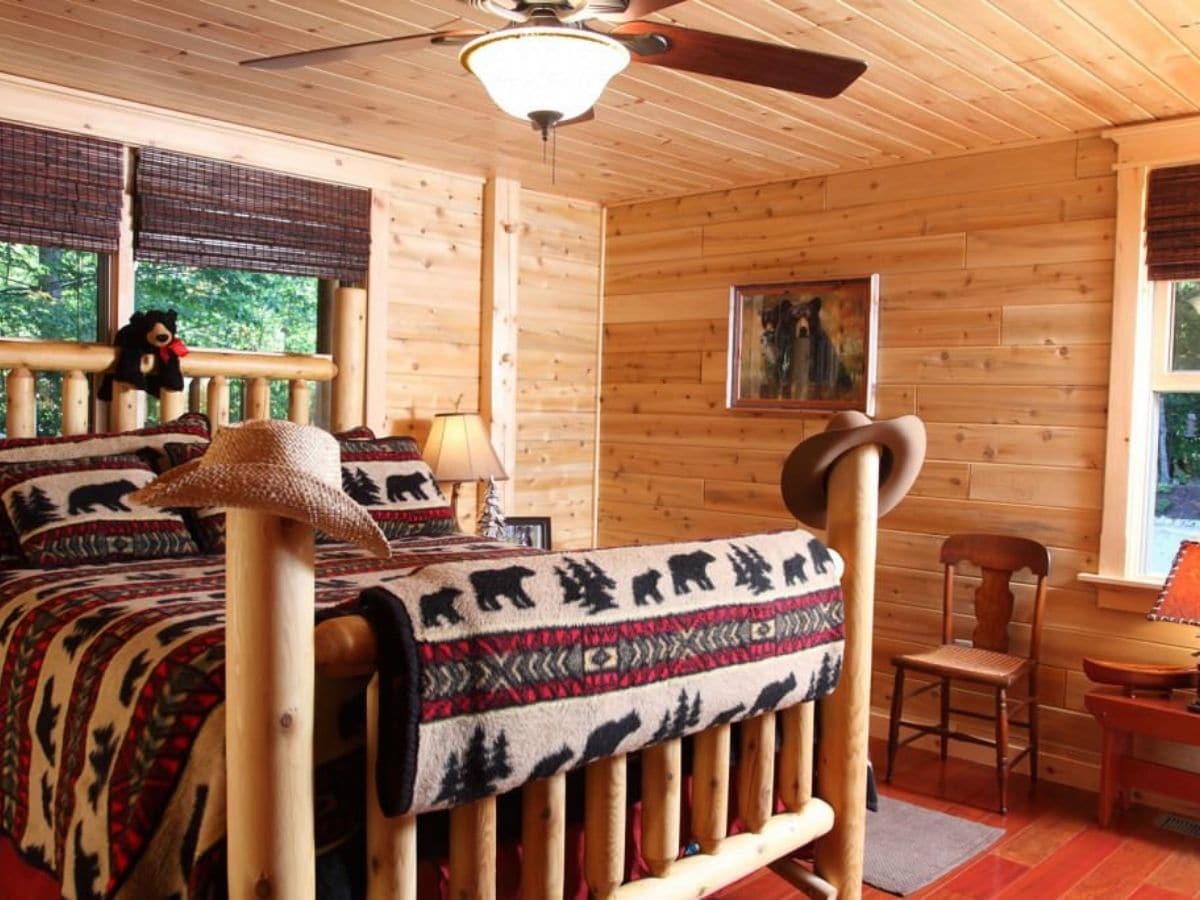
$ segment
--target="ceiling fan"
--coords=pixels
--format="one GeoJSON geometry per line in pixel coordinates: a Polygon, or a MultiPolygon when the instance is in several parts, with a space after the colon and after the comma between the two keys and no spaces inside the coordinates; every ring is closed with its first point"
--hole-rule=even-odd
{"type": "Polygon", "coordinates": [[[824,98],[836,97],[865,71],[867,65],[859,60],[639,19],[683,2],[679,0],[460,0],[467,5],[506,20],[508,24],[496,30],[454,29],[413,34],[247,60],[240,64],[251,68],[282,69],[339,61],[410,48],[458,46],[461,64],[480,79],[497,105],[507,113],[532,122],[545,138],[548,128],[592,118],[592,108],[611,78],[633,61],[824,98]]]}

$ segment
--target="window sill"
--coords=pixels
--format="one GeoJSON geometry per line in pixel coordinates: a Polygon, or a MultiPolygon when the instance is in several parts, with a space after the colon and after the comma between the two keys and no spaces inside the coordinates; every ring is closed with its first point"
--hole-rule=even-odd
{"type": "Polygon", "coordinates": [[[1122,610],[1144,615],[1149,612],[1162,586],[1162,581],[1149,577],[1132,577],[1079,573],[1077,577],[1079,581],[1095,587],[1097,592],[1097,605],[1102,608],[1122,610]]]}

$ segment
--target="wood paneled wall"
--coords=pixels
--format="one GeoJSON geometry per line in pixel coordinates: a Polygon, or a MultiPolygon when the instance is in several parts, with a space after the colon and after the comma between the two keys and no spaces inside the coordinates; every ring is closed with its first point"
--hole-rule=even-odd
{"type": "Polygon", "coordinates": [[[551,516],[554,547],[577,548],[595,545],[595,491],[600,325],[600,279],[604,212],[596,205],[524,190],[521,200],[521,215],[518,330],[517,477],[513,514],[551,516]]]}
{"type": "MultiPolygon", "coordinates": [[[[792,526],[778,494],[780,463],[794,444],[825,425],[821,416],[735,414],[724,409],[729,286],[736,283],[881,274],[878,415],[920,414],[929,429],[929,458],[913,493],[882,522],[875,636],[874,726],[886,721],[893,655],[940,641],[940,540],[955,530],[993,530],[1028,535],[1052,547],[1053,563],[1043,650],[1043,771],[1049,778],[1094,784],[1099,734],[1082,705],[1081,656],[1186,663],[1194,639],[1187,628],[1147,623],[1141,615],[1098,607],[1095,592],[1075,579],[1080,571],[1095,571],[1105,434],[1114,243],[1115,184],[1111,143],[1088,139],[611,208],[608,212],[602,392],[599,523],[601,544],[735,534],[792,526]]],[[[1027,644],[1031,588],[1018,591],[1015,641],[1027,644]]],[[[959,636],[969,636],[972,577],[959,582],[959,636]]]]}
{"type": "MultiPolygon", "coordinates": [[[[530,191],[521,191],[519,237],[517,377],[517,452],[514,503],[508,514],[550,516],[555,547],[584,548],[594,543],[594,487],[597,425],[602,211],[598,205],[530,191]]],[[[480,271],[483,253],[482,182],[464,176],[423,174],[411,182],[398,181],[390,187],[391,243],[389,256],[388,405],[391,431],[412,434],[423,441],[434,413],[480,408],[480,271]]],[[[470,486],[464,484],[459,506],[464,527],[473,528],[476,497],[470,486]]]]}
{"type": "MultiPolygon", "coordinates": [[[[509,514],[551,516],[555,547],[589,547],[594,541],[594,485],[597,425],[602,211],[598,205],[522,190],[519,235],[517,380],[517,453],[514,502],[509,514]]],[[[446,173],[393,184],[388,193],[391,224],[389,279],[388,407],[392,431],[410,433],[423,440],[435,412],[480,408],[480,272],[483,255],[482,181],[446,173]]],[[[474,492],[465,484],[460,505],[464,527],[473,528],[474,492]]]]}

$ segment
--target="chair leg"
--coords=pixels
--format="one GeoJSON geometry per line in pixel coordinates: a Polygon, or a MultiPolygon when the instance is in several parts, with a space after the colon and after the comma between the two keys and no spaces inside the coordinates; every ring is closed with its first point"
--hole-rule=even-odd
{"type": "Polygon", "coordinates": [[[940,702],[940,726],[942,733],[940,737],[940,757],[944,764],[948,758],[948,740],[950,700],[950,680],[947,676],[941,679],[940,702]]]}
{"type": "Polygon", "coordinates": [[[898,742],[900,723],[902,716],[905,669],[897,666],[895,673],[889,725],[889,732],[885,781],[890,784],[892,779],[893,766],[898,742]]]}
{"type": "Polygon", "coordinates": [[[1039,716],[1039,704],[1035,673],[1031,672],[1029,687],[1029,759],[1031,783],[1036,783],[1038,775],[1039,716]]]}
{"type": "Polygon", "coordinates": [[[1007,788],[1008,776],[1007,751],[1009,727],[1006,689],[997,687],[996,700],[996,754],[997,776],[999,792],[999,812],[1004,815],[1007,811],[1007,788]]]}

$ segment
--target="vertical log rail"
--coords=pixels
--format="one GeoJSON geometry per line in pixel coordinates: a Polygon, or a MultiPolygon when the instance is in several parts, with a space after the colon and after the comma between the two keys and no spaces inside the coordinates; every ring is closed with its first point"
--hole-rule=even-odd
{"type": "Polygon", "coordinates": [[[797,813],[812,797],[814,730],[814,703],[804,702],[790,707],[780,713],[782,728],[782,744],[779,760],[779,786],[781,800],[788,811],[797,813]]]}
{"type": "Polygon", "coordinates": [[[159,391],[159,422],[166,422],[175,419],[184,414],[186,407],[187,395],[181,391],[173,391],[164,389],[159,391]]]}
{"type": "Polygon", "coordinates": [[[122,432],[136,429],[139,425],[139,389],[131,385],[115,380],[112,385],[112,399],[109,409],[109,430],[113,432],[122,432]]]}
{"type": "Polygon", "coordinates": [[[584,874],[593,900],[608,900],[624,880],[624,863],[626,800],[626,756],[619,755],[591,762],[585,769],[585,849],[584,874]]]}
{"type": "Polygon", "coordinates": [[[528,784],[522,789],[522,846],[521,897],[529,898],[562,898],[565,885],[565,775],[560,773],[528,784]]]}
{"type": "Polygon", "coordinates": [[[771,816],[774,796],[775,724],[775,712],[769,712],[745,721],[740,725],[741,741],[737,783],[739,815],[750,831],[759,832],[771,816]]]}
{"type": "Polygon", "coordinates": [[[36,437],[36,396],[34,375],[28,368],[16,367],[8,374],[6,382],[8,397],[6,432],[9,437],[36,437]]]}
{"type": "Polygon", "coordinates": [[[198,413],[202,412],[203,406],[204,388],[203,379],[194,376],[190,381],[187,392],[188,400],[188,411],[194,413],[198,413]]]}
{"type": "Polygon", "coordinates": [[[680,842],[681,790],[682,785],[681,740],[675,739],[647,749],[642,752],[643,800],[642,839],[643,855],[652,874],[658,877],[666,877],[679,854],[680,842]]]}
{"type": "Polygon", "coordinates": [[[289,381],[288,396],[288,417],[291,422],[304,425],[309,424],[310,420],[310,389],[307,381],[299,379],[289,381]]]}
{"type": "Polygon", "coordinates": [[[819,793],[833,807],[835,819],[832,831],[816,843],[816,872],[836,887],[839,897],[855,900],[861,896],[865,824],[866,773],[870,702],[871,657],[878,506],[879,446],[866,445],[847,452],[835,465],[829,479],[828,543],[841,555],[847,567],[842,582],[845,610],[846,642],[840,683],[831,697],[822,702],[822,732],[817,769],[819,793]]]}
{"type": "Polygon", "coordinates": [[[261,377],[246,378],[245,387],[246,402],[244,419],[249,420],[270,419],[270,384],[267,378],[261,377]]]}
{"type": "Polygon", "coordinates": [[[715,852],[727,835],[728,822],[731,725],[712,726],[695,736],[692,813],[692,834],[704,852],[710,854],[715,852]]]}
{"type": "Polygon", "coordinates": [[[233,900],[253,900],[270,897],[304,900],[315,897],[315,850],[312,785],[315,660],[313,630],[314,562],[314,531],[309,525],[250,510],[230,508],[227,512],[227,567],[226,628],[228,676],[226,714],[229,897],[233,900]]]}
{"type": "Polygon", "coordinates": [[[223,376],[218,375],[210,378],[207,388],[207,410],[211,430],[215,434],[219,427],[228,426],[230,419],[229,392],[228,380],[223,376]]]}
{"type": "Polygon", "coordinates": [[[79,369],[63,373],[61,393],[62,419],[62,431],[64,435],[74,435],[83,434],[88,431],[89,393],[89,385],[87,377],[79,369]]]}
{"type": "Polygon", "coordinates": [[[415,816],[385,817],[379,805],[376,783],[376,765],[378,749],[379,676],[374,675],[367,689],[367,795],[366,799],[368,855],[367,884],[367,900],[417,900],[417,833],[415,816]]]}
{"type": "Polygon", "coordinates": [[[456,900],[494,900],[496,893],[496,797],[486,797],[473,803],[453,808],[450,813],[450,860],[449,895],[456,900]]]}
{"type": "Polygon", "coordinates": [[[359,288],[340,288],[336,291],[333,318],[332,352],[339,373],[333,382],[330,431],[343,431],[363,424],[365,403],[366,312],[367,306],[366,290],[359,288]]]}

